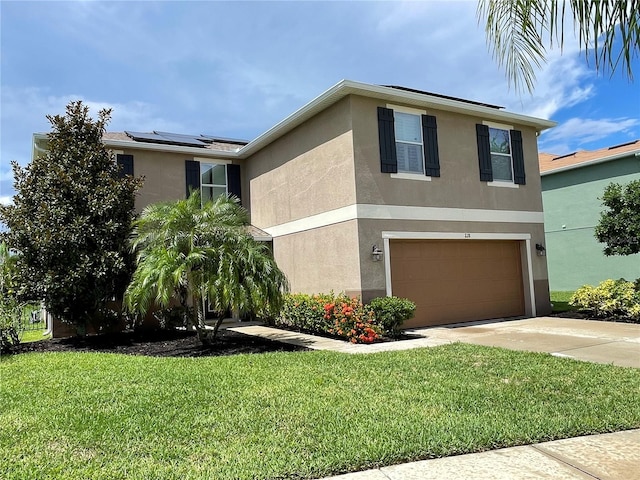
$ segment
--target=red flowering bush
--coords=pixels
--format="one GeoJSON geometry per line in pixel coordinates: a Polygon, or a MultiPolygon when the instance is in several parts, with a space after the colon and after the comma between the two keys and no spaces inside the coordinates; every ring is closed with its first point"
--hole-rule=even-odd
{"type": "Polygon", "coordinates": [[[327,332],[336,335],[344,337],[353,343],[372,343],[382,335],[382,330],[376,325],[373,311],[367,310],[358,298],[350,298],[345,295],[340,295],[332,302],[324,305],[324,317],[328,324],[327,332]]]}
{"type": "Polygon", "coordinates": [[[353,343],[372,343],[381,337],[383,330],[377,325],[373,311],[369,309],[357,298],[351,298],[343,294],[336,295],[332,293],[315,295],[293,294],[285,295],[284,306],[279,315],[274,321],[275,325],[292,327],[312,332],[324,333],[335,336],[343,337],[353,343]]]}

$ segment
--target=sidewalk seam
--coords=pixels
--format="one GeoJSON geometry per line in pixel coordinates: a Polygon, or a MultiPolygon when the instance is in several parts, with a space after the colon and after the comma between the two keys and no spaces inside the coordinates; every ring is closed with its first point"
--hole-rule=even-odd
{"type": "Polygon", "coordinates": [[[601,478],[595,475],[584,469],[585,467],[581,468],[559,457],[548,451],[541,446],[541,444],[534,444],[530,445],[533,449],[546,456],[560,463],[564,464],[573,469],[577,470],[581,472],[588,476],[598,480],[602,480],[601,478]]]}

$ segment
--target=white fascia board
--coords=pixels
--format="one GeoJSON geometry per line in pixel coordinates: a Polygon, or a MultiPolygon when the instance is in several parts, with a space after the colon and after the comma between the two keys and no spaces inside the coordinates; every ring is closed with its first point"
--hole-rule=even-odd
{"type": "Polygon", "coordinates": [[[632,157],[640,157],[640,149],[632,150],[609,156],[599,158],[587,161],[580,163],[557,168],[552,170],[548,170],[539,174],[542,176],[553,174],[566,171],[580,168],[607,162],[623,158],[632,157]]]}
{"type": "MultiPolygon", "coordinates": [[[[183,146],[159,144],[122,140],[104,139],[103,144],[108,148],[117,150],[130,149],[136,149],[150,151],[158,151],[172,153],[177,153],[200,157],[213,158],[227,158],[231,159],[240,157],[237,151],[214,150],[183,146]]],[[[36,150],[36,141],[47,141],[48,135],[44,133],[35,133],[33,137],[34,152],[36,150]]]]}
{"type": "Polygon", "coordinates": [[[512,123],[534,127],[538,132],[556,126],[556,122],[504,111],[479,105],[475,105],[462,101],[441,98],[425,94],[411,92],[349,80],[342,80],[321,94],[240,149],[239,154],[243,159],[254,153],[337,101],[348,95],[352,94],[384,100],[393,103],[403,103],[430,109],[444,110],[482,117],[486,119],[512,123]]]}

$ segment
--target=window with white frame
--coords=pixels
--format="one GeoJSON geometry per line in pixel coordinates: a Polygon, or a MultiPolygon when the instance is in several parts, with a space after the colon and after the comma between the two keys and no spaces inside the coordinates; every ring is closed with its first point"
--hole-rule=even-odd
{"type": "Polygon", "coordinates": [[[498,181],[513,182],[513,167],[511,147],[510,131],[504,129],[489,127],[489,140],[491,160],[491,164],[493,175],[493,180],[498,181]]]}
{"type": "Polygon", "coordinates": [[[209,201],[214,200],[219,196],[227,194],[227,179],[226,164],[220,164],[200,163],[201,183],[201,198],[203,204],[209,201]]]}
{"type": "Polygon", "coordinates": [[[424,163],[423,144],[421,115],[409,113],[394,110],[394,123],[397,159],[397,168],[399,173],[411,173],[424,174],[424,163]]]}

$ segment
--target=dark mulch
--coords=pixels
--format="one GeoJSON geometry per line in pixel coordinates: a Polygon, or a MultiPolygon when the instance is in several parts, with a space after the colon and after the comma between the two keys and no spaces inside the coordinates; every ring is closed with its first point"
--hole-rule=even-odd
{"type": "Polygon", "coordinates": [[[631,318],[623,317],[596,317],[587,313],[582,312],[570,311],[565,311],[563,312],[552,312],[549,316],[561,318],[570,318],[592,320],[611,322],[626,323],[639,323],[631,318]]]}
{"type": "Polygon", "coordinates": [[[305,348],[226,330],[219,331],[216,339],[212,345],[202,345],[194,332],[176,331],[165,331],[159,330],[95,335],[62,339],[45,340],[21,344],[14,348],[12,353],[41,352],[102,352],[161,357],[198,357],[275,352],[306,351],[310,349],[305,348]]]}

